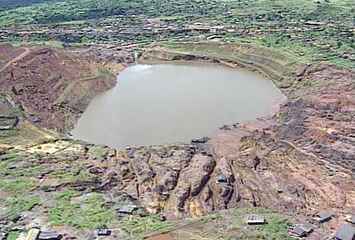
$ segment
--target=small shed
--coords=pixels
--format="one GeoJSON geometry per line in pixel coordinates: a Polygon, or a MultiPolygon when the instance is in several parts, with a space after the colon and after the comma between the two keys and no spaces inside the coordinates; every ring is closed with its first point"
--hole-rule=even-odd
{"type": "Polygon", "coordinates": [[[58,232],[50,231],[41,231],[38,237],[38,240],[58,240],[62,239],[62,235],[57,233],[58,232]]]}
{"type": "Polygon", "coordinates": [[[306,223],[304,224],[297,224],[291,227],[290,228],[288,232],[289,232],[289,235],[297,237],[305,237],[309,235],[313,230],[313,226],[310,224],[306,223]]]}
{"type": "Polygon", "coordinates": [[[110,231],[112,230],[106,229],[97,229],[96,231],[96,235],[99,236],[110,236],[112,232],[110,231]]]}
{"type": "Polygon", "coordinates": [[[225,175],[221,174],[222,175],[218,175],[216,178],[216,182],[219,183],[227,183],[228,181],[227,177],[225,175]]]}
{"type": "Polygon", "coordinates": [[[288,232],[290,236],[297,237],[303,237],[307,236],[307,234],[303,229],[298,226],[294,226],[290,228],[288,232]]]}
{"type": "Polygon", "coordinates": [[[249,214],[246,218],[246,223],[249,225],[256,225],[265,224],[266,222],[265,218],[262,216],[254,214],[250,215],[249,214]]]}
{"type": "Polygon", "coordinates": [[[318,212],[316,219],[319,223],[323,223],[328,221],[331,220],[331,219],[334,215],[334,213],[329,211],[323,211],[319,213],[318,212]]]}
{"type": "Polygon", "coordinates": [[[125,205],[117,209],[117,212],[121,214],[132,214],[139,208],[135,205],[125,205]]]}

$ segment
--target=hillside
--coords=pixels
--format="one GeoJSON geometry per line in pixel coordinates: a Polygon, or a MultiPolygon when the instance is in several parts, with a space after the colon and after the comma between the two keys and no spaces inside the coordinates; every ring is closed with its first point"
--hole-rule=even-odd
{"type": "Polygon", "coordinates": [[[354,67],[354,6],[351,0],[313,1],[298,0],[294,1],[285,1],[277,0],[268,2],[263,0],[245,1],[224,1],[218,0],[208,1],[196,0],[188,1],[184,0],[166,1],[140,0],[126,1],[66,0],[68,1],[48,2],[22,7],[0,12],[0,25],[3,29],[0,35],[0,40],[4,41],[19,42],[23,41],[41,43],[54,40],[64,44],[108,44],[113,43],[146,44],[153,41],[168,41],[174,39],[190,40],[216,38],[224,41],[233,42],[242,40],[269,47],[285,50],[299,57],[303,62],[318,61],[326,61],[347,67],[354,67]],[[11,31],[14,26],[18,31],[11,31]],[[41,24],[39,30],[36,24],[41,24]],[[208,30],[215,27],[213,31],[208,30]]]}
{"type": "Polygon", "coordinates": [[[0,2],[0,10],[6,10],[21,7],[30,6],[36,4],[47,2],[53,2],[57,0],[4,0],[0,2]]]}
{"type": "MultiPolygon", "coordinates": [[[[29,229],[33,226],[54,230],[65,236],[83,239],[93,235],[96,228],[106,228],[113,229],[112,239],[149,239],[156,240],[165,237],[172,240],[177,236],[193,239],[208,235],[207,239],[233,239],[236,235],[241,239],[289,239],[287,232],[292,223],[313,222],[314,233],[307,239],[318,239],[329,234],[343,222],[346,215],[352,212],[355,201],[353,188],[354,148],[351,132],[354,127],[354,88],[352,84],[354,72],[327,65],[297,65],[284,56],[265,49],[259,49],[246,45],[206,43],[180,44],[153,47],[145,50],[140,61],[147,62],[156,60],[170,62],[176,60],[196,61],[203,56],[206,61],[242,65],[273,77],[276,83],[290,99],[272,119],[260,119],[252,123],[224,127],[210,140],[196,140],[192,143],[155,146],[131,147],[124,149],[114,149],[65,138],[40,126],[59,130],[68,119],[77,119],[77,114],[85,109],[85,104],[76,105],[77,111],[70,110],[78,97],[91,96],[85,85],[79,84],[76,91],[66,91],[71,84],[65,72],[72,68],[86,70],[85,59],[74,58],[70,52],[47,49],[20,49],[2,46],[2,52],[7,53],[9,64],[2,65],[6,72],[21,73],[29,82],[31,73],[38,72],[37,79],[30,85],[8,85],[13,81],[0,83],[9,89],[7,97],[1,96],[2,107],[5,111],[7,119],[19,119],[18,123],[12,124],[8,130],[2,130],[0,141],[1,175],[0,197],[4,200],[0,205],[0,215],[4,221],[1,228],[17,236],[22,231],[14,230],[19,225],[29,229]],[[246,226],[243,219],[252,212],[265,215],[270,223],[264,227],[255,228],[246,226]],[[316,224],[312,218],[321,210],[332,210],[336,215],[331,222],[323,224],[316,224]],[[60,71],[64,78],[49,78],[45,70],[53,67],[60,71]],[[61,70],[60,61],[49,60],[56,56],[62,59],[72,57],[69,65],[61,70]],[[53,108],[53,100],[59,101],[64,95],[69,102],[63,101],[65,108],[53,108]],[[39,67],[34,60],[48,63],[52,65],[39,67]],[[126,213],[128,206],[135,206],[133,212],[126,213]],[[49,83],[57,86],[46,89],[49,83]],[[54,120],[45,116],[57,116],[54,120]]],[[[16,77],[18,83],[22,82],[21,77],[16,77]]]]}
{"type": "Polygon", "coordinates": [[[107,0],[5,0],[0,2],[0,240],[46,239],[169,240],[291,240],[294,227],[302,225],[313,228],[302,238],[308,240],[334,239],[337,230],[346,222],[355,233],[355,228],[347,218],[355,213],[355,44],[354,40],[355,8],[353,0],[107,0]],[[236,123],[222,126],[209,139],[200,135],[188,142],[151,146],[130,146],[120,149],[97,145],[72,138],[70,132],[93,98],[115,86],[117,77],[126,67],[135,64],[167,63],[172,64],[214,64],[236,69],[242,68],[262,75],[274,83],[286,98],[271,116],[264,116],[249,122],[236,123]],[[266,219],[264,225],[248,225],[246,219],[251,213],[266,219]],[[325,221],[318,219],[322,213],[329,217],[325,221]],[[50,236],[38,236],[38,229],[50,236]],[[97,236],[104,232],[108,236],[97,236]]]}

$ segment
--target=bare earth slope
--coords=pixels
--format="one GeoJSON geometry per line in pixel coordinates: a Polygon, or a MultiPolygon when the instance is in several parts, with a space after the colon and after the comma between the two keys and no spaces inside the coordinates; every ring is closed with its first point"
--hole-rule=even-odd
{"type": "Polygon", "coordinates": [[[0,55],[4,57],[0,71],[0,79],[1,89],[10,92],[14,95],[14,100],[22,104],[25,109],[26,114],[29,114],[38,121],[40,126],[57,130],[62,131],[71,127],[76,120],[73,116],[77,117],[86,106],[93,96],[114,86],[115,82],[115,77],[103,69],[97,64],[88,59],[82,58],[73,53],[60,51],[56,49],[33,47],[15,48],[10,45],[0,45],[0,55]]]}
{"type": "MultiPolygon", "coordinates": [[[[54,229],[64,234],[68,240],[71,235],[81,239],[89,239],[95,228],[105,225],[115,230],[111,239],[135,239],[158,230],[171,230],[170,234],[151,239],[180,239],[173,237],[178,233],[186,239],[226,239],[232,236],[238,236],[242,239],[261,239],[239,230],[238,226],[228,222],[234,215],[228,212],[222,212],[223,220],[203,220],[206,227],[181,226],[177,221],[157,223],[149,217],[138,217],[120,218],[119,209],[133,204],[139,207],[139,211],[162,214],[169,219],[180,219],[184,217],[199,217],[209,213],[230,208],[249,209],[267,208],[289,217],[291,222],[310,220],[316,213],[323,210],[332,211],[337,215],[334,219],[323,225],[315,225],[315,231],[307,239],[320,239],[330,233],[344,220],[345,215],[355,211],[355,97],[354,72],[328,65],[304,65],[287,61],[248,46],[210,44],[206,53],[204,44],[188,45],[181,44],[178,49],[160,47],[148,49],[140,59],[145,62],[164,61],[209,61],[234,67],[243,66],[258,71],[274,80],[276,85],[282,88],[288,100],[273,117],[224,127],[210,139],[199,139],[184,145],[135,147],[118,150],[60,138],[40,127],[63,130],[68,126],[61,116],[65,115],[74,120],[86,105],[80,102],[83,97],[87,103],[87,82],[101,91],[110,86],[95,77],[91,80],[89,73],[95,76],[95,71],[87,65],[85,60],[79,62],[68,52],[49,49],[35,49],[7,67],[0,74],[1,89],[7,89],[12,97],[1,97],[1,107],[9,118],[19,118],[19,123],[8,130],[0,130],[0,178],[2,182],[0,186],[0,207],[1,231],[9,231],[15,227],[38,225],[42,228],[54,229]],[[34,125],[29,112],[40,116],[41,120],[34,125]],[[27,204],[19,204],[13,199],[22,199],[27,204]],[[24,112],[17,108],[19,104],[25,107],[24,112]]],[[[7,52],[7,62],[26,51],[2,46],[1,51],[7,52]]],[[[288,239],[283,237],[272,238],[267,234],[265,239],[288,239]]]]}

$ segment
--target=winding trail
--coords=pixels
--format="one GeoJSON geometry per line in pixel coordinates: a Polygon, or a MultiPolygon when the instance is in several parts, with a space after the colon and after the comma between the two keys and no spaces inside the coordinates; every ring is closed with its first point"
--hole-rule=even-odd
{"type": "Polygon", "coordinates": [[[21,60],[29,54],[30,54],[31,50],[28,48],[24,48],[25,51],[16,57],[14,58],[6,64],[0,69],[0,73],[1,73],[5,70],[10,66],[15,63],[21,60]]]}

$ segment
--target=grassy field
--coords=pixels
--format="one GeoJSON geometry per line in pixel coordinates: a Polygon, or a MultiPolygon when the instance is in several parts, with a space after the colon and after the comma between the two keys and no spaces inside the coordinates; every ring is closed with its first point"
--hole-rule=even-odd
{"type": "MultiPolygon", "coordinates": [[[[33,24],[40,23],[45,24],[79,20],[98,19],[104,17],[122,15],[126,16],[133,15],[143,15],[151,17],[161,17],[167,19],[175,19],[181,17],[194,17],[209,18],[236,23],[248,17],[248,21],[242,23],[247,25],[252,23],[257,24],[261,19],[265,23],[272,21],[276,21],[280,24],[289,21],[296,22],[297,20],[326,21],[331,20],[337,22],[341,22],[344,26],[354,24],[354,3],[350,0],[333,0],[315,1],[297,0],[293,1],[289,0],[214,0],[210,1],[202,0],[177,0],[171,1],[151,0],[66,0],[34,0],[30,1],[11,1],[12,9],[5,9],[0,12],[0,25],[7,26],[14,24],[33,24]]],[[[0,7],[9,6],[7,3],[1,3],[0,7]]]]}
{"type": "MultiPolygon", "coordinates": [[[[322,0],[318,1],[294,0],[214,0],[210,1],[200,0],[176,0],[172,1],[154,0],[81,0],[39,1],[30,5],[26,3],[10,9],[0,10],[0,26],[10,28],[31,25],[35,28],[46,26],[55,29],[70,28],[79,31],[86,27],[99,30],[106,26],[114,26],[134,29],[137,33],[147,31],[144,24],[147,19],[157,19],[167,23],[181,26],[198,22],[207,23],[211,25],[219,25],[232,26],[243,32],[224,32],[218,36],[222,41],[233,42],[247,42],[271,48],[294,55],[305,63],[325,61],[347,68],[355,68],[355,48],[354,37],[355,7],[352,0],[322,0]]],[[[74,44],[127,42],[127,35],[100,36],[96,34],[91,36],[71,37],[66,36],[65,40],[74,44]]],[[[183,36],[172,33],[165,36],[150,34],[134,34],[128,41],[149,44],[154,41],[180,39],[189,40],[190,36],[183,36]]],[[[53,39],[49,36],[38,34],[34,34],[28,41],[39,43],[54,42],[60,47],[62,39],[53,39]]],[[[20,43],[24,40],[16,35],[11,35],[6,40],[20,43]]],[[[207,33],[207,37],[213,35],[207,33]]]]}
{"type": "Polygon", "coordinates": [[[152,17],[163,16],[188,15],[208,15],[215,11],[222,13],[226,9],[224,4],[220,5],[218,0],[207,1],[201,0],[194,0],[190,1],[186,0],[169,1],[149,0],[106,0],[102,1],[96,0],[68,0],[64,1],[48,2],[2,11],[0,14],[0,25],[7,26],[15,24],[33,24],[42,23],[40,24],[54,23],[78,20],[98,19],[99,18],[120,15],[128,16],[131,15],[144,15],[152,17]]]}

